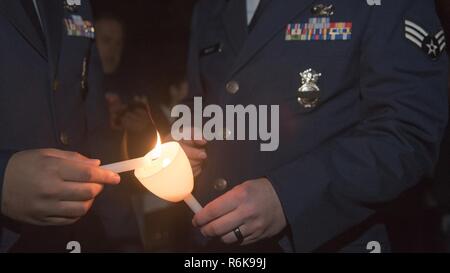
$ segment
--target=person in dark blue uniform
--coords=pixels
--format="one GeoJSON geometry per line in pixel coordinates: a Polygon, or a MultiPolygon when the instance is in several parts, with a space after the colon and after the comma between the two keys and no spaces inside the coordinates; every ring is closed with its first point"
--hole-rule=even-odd
{"type": "Polygon", "coordinates": [[[191,97],[203,97],[203,105],[217,104],[225,109],[225,105],[280,105],[279,149],[272,152],[262,152],[256,141],[184,141],[184,146],[197,176],[195,194],[205,206],[193,219],[193,223],[209,241],[205,250],[270,251],[290,251],[301,252],[324,251],[369,252],[389,251],[389,243],[382,214],[400,194],[413,187],[424,177],[430,175],[437,160],[441,139],[447,123],[447,66],[446,41],[432,0],[384,1],[380,0],[278,1],[207,0],[198,2],[193,19],[189,71],[191,97]]]}
{"type": "MultiPolygon", "coordinates": [[[[102,228],[109,225],[101,220],[101,214],[110,218],[114,207],[106,205],[106,211],[101,204],[108,204],[108,198],[104,197],[96,213],[89,214],[88,221],[84,217],[105,185],[116,184],[120,181],[119,175],[99,168],[100,161],[92,158],[104,159],[106,151],[120,147],[120,143],[110,143],[108,136],[108,118],[104,96],[101,86],[102,72],[94,40],[95,34],[89,2],[85,0],[22,0],[0,0],[0,126],[2,133],[0,140],[0,188],[1,198],[0,251],[103,251],[108,250],[101,242],[103,237],[108,238],[108,233],[102,228]],[[76,245],[65,245],[76,240],[76,245]],[[67,225],[71,227],[58,228],[67,225]]],[[[119,203],[120,210],[128,205],[119,203]]],[[[122,213],[115,210],[113,215],[117,216],[122,213]]]]}

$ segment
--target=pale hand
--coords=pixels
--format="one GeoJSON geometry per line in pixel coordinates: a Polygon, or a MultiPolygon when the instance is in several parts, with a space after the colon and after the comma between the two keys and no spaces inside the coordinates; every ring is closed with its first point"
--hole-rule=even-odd
{"type": "Polygon", "coordinates": [[[117,130],[124,130],[130,133],[141,133],[145,131],[149,126],[152,126],[152,122],[148,109],[150,109],[147,99],[145,97],[135,96],[132,101],[142,106],[134,109],[128,109],[128,105],[124,103],[121,99],[119,95],[111,93],[105,95],[108,106],[110,117],[110,124],[112,129],[117,130]]]}
{"type": "Polygon", "coordinates": [[[213,201],[207,205],[198,213],[194,216],[193,225],[200,228],[203,235],[207,237],[221,237],[222,241],[227,244],[237,243],[237,239],[233,232],[233,230],[239,227],[244,238],[242,245],[252,244],[261,240],[275,236],[285,228],[287,224],[281,203],[270,181],[262,177],[261,179],[251,180],[235,187],[231,190],[213,201]]]}
{"type": "Polygon", "coordinates": [[[92,205],[95,198],[102,190],[104,184],[116,184],[120,182],[120,177],[112,172],[100,169],[100,161],[87,158],[77,153],[51,149],[25,151],[14,154],[9,161],[4,176],[1,204],[1,214],[15,220],[36,225],[65,225],[74,223],[87,213],[92,205]]]}

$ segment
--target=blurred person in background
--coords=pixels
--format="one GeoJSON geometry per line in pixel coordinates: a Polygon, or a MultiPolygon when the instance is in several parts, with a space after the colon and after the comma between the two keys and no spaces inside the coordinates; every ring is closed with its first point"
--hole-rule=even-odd
{"type": "Polygon", "coordinates": [[[124,23],[116,16],[112,14],[103,14],[96,18],[96,30],[97,34],[96,41],[102,63],[103,70],[106,76],[112,76],[117,73],[122,60],[122,56],[124,48],[125,38],[125,34],[124,23]]]}
{"type": "MultiPolygon", "coordinates": [[[[157,132],[152,120],[148,101],[145,95],[140,94],[134,80],[130,78],[128,69],[123,67],[123,57],[126,39],[125,24],[118,16],[112,13],[103,13],[96,17],[96,42],[104,73],[104,89],[109,112],[109,121],[111,129],[110,136],[112,140],[112,146],[122,147],[121,154],[115,153],[113,148],[109,155],[115,162],[120,158],[136,158],[144,155],[153,148],[156,141],[157,132]]],[[[118,224],[113,227],[121,227],[114,230],[116,248],[134,250],[134,245],[137,241],[142,242],[142,225],[143,211],[142,204],[139,200],[141,195],[149,195],[131,173],[126,173],[125,180],[129,183],[123,183],[120,189],[116,190],[111,194],[115,202],[109,207],[103,209],[111,211],[122,211],[121,217],[112,217],[108,220],[118,224]],[[136,220],[140,232],[133,233],[129,231],[135,230],[136,220]]]]}
{"type": "Polygon", "coordinates": [[[121,66],[125,44],[125,24],[119,17],[111,13],[105,13],[99,15],[96,19],[96,41],[104,73],[104,87],[109,108],[111,127],[116,131],[119,136],[124,132],[128,138],[132,138],[130,142],[134,143],[133,147],[128,147],[128,155],[131,157],[138,157],[147,153],[156,139],[156,136],[151,118],[149,114],[149,104],[145,95],[140,94],[134,89],[133,80],[129,79],[125,69],[121,66]]]}
{"type": "MultiPolygon", "coordinates": [[[[117,16],[111,13],[101,13],[96,20],[97,45],[101,59],[105,76],[105,83],[104,83],[110,116],[110,125],[113,130],[112,137],[116,139],[118,144],[121,140],[124,133],[127,139],[123,143],[132,143],[125,152],[131,157],[141,157],[153,147],[156,140],[156,128],[162,137],[169,134],[172,121],[170,117],[171,108],[185,98],[188,92],[184,64],[174,58],[168,57],[160,68],[156,82],[149,89],[158,91],[152,93],[150,102],[137,86],[135,77],[130,77],[130,69],[123,65],[126,35],[124,22],[117,16]]],[[[126,196],[132,196],[133,212],[137,217],[141,238],[147,251],[157,252],[174,250],[176,245],[182,243],[183,234],[179,220],[181,215],[188,213],[185,209],[184,204],[171,204],[160,199],[140,187],[139,183],[135,181],[136,187],[131,186],[117,193],[117,204],[122,204],[127,200],[126,196]]],[[[122,219],[116,218],[111,220],[127,222],[122,219]]],[[[188,221],[184,226],[190,225],[188,221]]],[[[127,238],[125,233],[122,238],[127,238]]]]}
{"type": "Polygon", "coordinates": [[[169,93],[169,101],[161,106],[162,111],[170,124],[171,124],[176,120],[171,115],[172,108],[177,105],[181,103],[187,97],[188,93],[188,85],[187,81],[184,77],[183,79],[175,82],[170,85],[168,95],[169,93]]]}
{"type": "Polygon", "coordinates": [[[171,115],[172,108],[181,103],[187,96],[189,91],[188,88],[188,83],[186,77],[186,72],[184,68],[183,70],[184,64],[179,64],[171,65],[162,72],[165,76],[161,78],[157,86],[159,96],[158,105],[152,106],[152,115],[155,120],[162,135],[168,135],[170,132],[171,126],[175,119],[171,115]]]}

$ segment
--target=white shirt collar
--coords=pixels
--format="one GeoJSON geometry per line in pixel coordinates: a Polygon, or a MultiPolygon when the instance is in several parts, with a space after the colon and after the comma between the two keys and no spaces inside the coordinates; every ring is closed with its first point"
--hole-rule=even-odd
{"type": "Polygon", "coordinates": [[[247,14],[247,23],[250,24],[260,2],[260,0],[246,0],[247,14]]]}
{"type": "Polygon", "coordinates": [[[38,0],[33,0],[33,3],[38,17],[42,30],[44,29],[43,26],[43,25],[39,9],[36,1],[38,0]]]}

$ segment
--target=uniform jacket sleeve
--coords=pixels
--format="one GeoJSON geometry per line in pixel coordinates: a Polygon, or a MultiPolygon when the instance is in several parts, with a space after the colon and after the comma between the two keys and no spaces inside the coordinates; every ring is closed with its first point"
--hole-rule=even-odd
{"type": "MultiPolygon", "coordinates": [[[[0,253],[6,252],[15,240],[13,238],[11,241],[11,237],[15,238],[19,237],[17,233],[13,232],[6,228],[6,222],[5,224],[6,218],[1,214],[1,210],[0,213],[0,253]],[[9,233],[9,236],[4,236],[4,233],[9,233]],[[8,239],[10,240],[6,241],[4,241],[8,239]]],[[[0,205],[2,201],[2,193],[4,180],[4,176],[8,162],[11,157],[14,153],[15,152],[9,151],[0,151],[0,205]]]]}
{"type": "MultiPolygon", "coordinates": [[[[9,159],[10,159],[14,152],[8,151],[0,151],[0,205],[2,201],[2,193],[4,180],[4,176],[9,159]]],[[[1,211],[0,213],[0,222],[1,220],[1,211]]],[[[1,226],[1,222],[0,224],[1,226]]]]}
{"type": "Polygon", "coordinates": [[[375,205],[393,200],[401,193],[419,182],[422,177],[431,173],[438,156],[439,146],[447,121],[447,57],[444,52],[437,60],[433,60],[417,46],[405,38],[405,20],[412,20],[430,31],[434,35],[441,29],[432,1],[414,0],[416,1],[383,1],[383,7],[374,7],[367,22],[365,33],[360,46],[360,96],[362,103],[360,121],[348,130],[310,153],[266,175],[277,191],[293,234],[293,242],[297,251],[311,251],[353,226],[363,221],[375,212],[375,205]]]}

